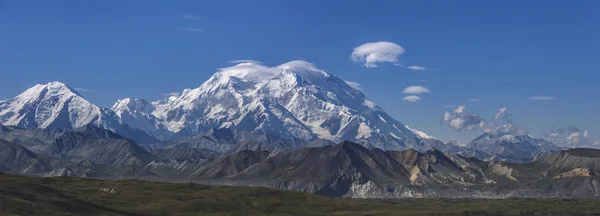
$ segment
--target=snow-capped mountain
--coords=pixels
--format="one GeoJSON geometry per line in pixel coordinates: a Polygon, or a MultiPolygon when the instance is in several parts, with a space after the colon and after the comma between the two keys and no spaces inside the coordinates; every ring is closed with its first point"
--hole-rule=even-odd
{"type": "Polygon", "coordinates": [[[528,162],[539,158],[552,152],[561,150],[563,149],[544,139],[535,138],[529,135],[501,134],[503,133],[495,134],[485,133],[472,141],[466,145],[465,149],[458,153],[464,156],[471,157],[475,157],[488,160],[503,160],[513,162],[528,162]]]}
{"type": "Polygon", "coordinates": [[[286,139],[313,140],[319,138],[338,142],[346,140],[355,141],[367,146],[390,150],[413,148],[419,150],[426,150],[444,143],[420,131],[409,128],[391,117],[362,93],[336,76],[317,68],[313,64],[303,61],[292,61],[272,68],[253,61],[246,61],[230,67],[221,69],[199,87],[195,89],[186,89],[178,95],[151,103],[142,99],[125,98],[116,102],[111,109],[99,107],[89,102],[73,89],[62,83],[56,82],[34,86],[11,100],[0,101],[0,124],[29,128],[61,128],[72,129],[91,124],[114,132],[140,142],[152,142],[154,138],[169,139],[193,135],[216,128],[228,128],[240,131],[248,131],[272,135],[286,139]]]}
{"type": "Polygon", "coordinates": [[[336,141],[351,140],[360,142],[384,149],[401,149],[417,145],[421,139],[433,139],[423,132],[412,130],[391,117],[359,91],[337,77],[317,68],[313,64],[303,61],[293,61],[274,67],[269,67],[253,61],[246,61],[230,67],[221,69],[199,87],[195,89],[187,89],[177,96],[172,96],[166,99],[152,103],[143,102],[131,99],[121,100],[112,109],[130,125],[140,125],[139,128],[152,134],[162,133],[162,127],[173,133],[180,135],[192,135],[214,128],[229,128],[244,131],[251,131],[270,134],[285,138],[298,138],[307,140],[321,138],[336,141]],[[406,143],[413,143],[407,147],[406,143]]]}
{"type": "Polygon", "coordinates": [[[139,142],[151,142],[156,139],[139,130],[132,128],[124,123],[115,112],[110,109],[98,107],[85,99],[73,89],[62,83],[58,82],[51,82],[46,84],[38,84],[12,99],[0,101],[0,123],[9,126],[15,126],[25,128],[50,128],[73,129],[91,124],[101,128],[107,129],[139,142]]]}
{"type": "Polygon", "coordinates": [[[163,125],[161,121],[151,114],[155,109],[154,105],[147,101],[143,99],[136,99],[126,98],[117,101],[111,108],[122,121],[127,124],[134,128],[141,130],[155,137],[162,139],[168,138],[172,133],[163,125]]]}

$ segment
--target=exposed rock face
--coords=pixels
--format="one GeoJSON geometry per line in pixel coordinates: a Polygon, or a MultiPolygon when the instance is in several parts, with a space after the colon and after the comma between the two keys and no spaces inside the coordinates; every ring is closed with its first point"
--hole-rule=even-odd
{"type": "Polygon", "coordinates": [[[400,152],[386,152],[376,149],[367,149],[360,145],[348,141],[337,145],[317,148],[308,148],[291,151],[284,151],[275,153],[246,151],[218,158],[202,167],[194,176],[205,182],[214,182],[224,184],[235,184],[265,186],[283,189],[298,190],[330,196],[362,197],[393,196],[416,197],[420,192],[415,192],[417,185],[440,186],[461,186],[485,183],[489,181],[477,166],[460,157],[449,156],[435,149],[424,153],[411,150],[400,152]]]}
{"type": "Polygon", "coordinates": [[[594,173],[600,173],[600,149],[587,149],[583,148],[581,149],[572,149],[553,153],[535,163],[539,165],[546,168],[551,170],[555,170],[558,172],[565,172],[571,170],[575,168],[586,168],[590,169],[594,173]]]}
{"type": "Polygon", "coordinates": [[[488,167],[489,167],[490,172],[491,172],[497,175],[506,177],[508,179],[514,181],[519,181],[514,177],[513,173],[517,174],[515,173],[517,172],[513,169],[506,166],[503,166],[502,164],[494,162],[490,162],[488,167]]]}
{"type": "Polygon", "coordinates": [[[596,175],[588,168],[576,168],[572,170],[567,172],[562,173],[554,177],[553,178],[553,179],[564,178],[583,177],[587,177],[596,175]]]}
{"type": "Polygon", "coordinates": [[[76,177],[76,174],[71,170],[67,168],[64,168],[60,169],[54,170],[43,175],[45,177],[76,177]]]}

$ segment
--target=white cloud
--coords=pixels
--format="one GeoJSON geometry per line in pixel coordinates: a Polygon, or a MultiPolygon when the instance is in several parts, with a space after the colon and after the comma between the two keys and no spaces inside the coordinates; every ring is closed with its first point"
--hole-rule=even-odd
{"type": "Polygon", "coordinates": [[[175,96],[179,96],[180,93],[178,92],[172,92],[168,93],[164,93],[161,95],[168,97],[175,96]]]}
{"type": "Polygon", "coordinates": [[[182,27],[181,29],[185,31],[199,33],[206,32],[203,29],[194,27],[182,27]]]}
{"type": "Polygon", "coordinates": [[[466,130],[477,130],[481,122],[485,120],[477,114],[473,114],[466,112],[466,106],[464,105],[459,106],[451,112],[445,112],[444,117],[442,122],[447,124],[450,127],[454,129],[459,131],[466,130]]]}
{"type": "Polygon", "coordinates": [[[409,102],[416,102],[422,99],[421,97],[414,95],[409,95],[411,96],[407,96],[402,99],[409,102]]]}
{"type": "Polygon", "coordinates": [[[246,81],[252,82],[256,85],[260,85],[265,83],[286,69],[304,71],[311,71],[319,73],[324,76],[328,76],[323,70],[319,69],[312,63],[300,60],[295,60],[276,66],[269,66],[261,63],[257,61],[249,60],[234,60],[228,62],[235,64],[235,65],[218,69],[219,73],[224,75],[236,77],[244,79],[246,81]]]}
{"type": "Polygon", "coordinates": [[[487,121],[482,117],[477,114],[466,112],[466,105],[462,105],[450,112],[445,112],[442,122],[454,129],[459,131],[466,130],[478,130],[480,129],[487,133],[498,134],[527,134],[528,130],[514,122],[512,115],[506,112],[506,107],[500,108],[494,117],[494,121],[487,121]]]}
{"type": "Polygon", "coordinates": [[[505,107],[501,108],[500,108],[496,114],[495,113],[494,119],[498,120],[506,111],[508,109],[505,107]]]}
{"type": "Polygon", "coordinates": [[[360,84],[356,82],[349,81],[345,81],[348,85],[355,89],[360,90],[358,91],[362,91],[361,84],[360,84]]]}
{"type": "Polygon", "coordinates": [[[355,48],[354,49],[351,56],[351,60],[355,62],[363,65],[368,68],[377,67],[379,63],[391,63],[399,66],[399,56],[403,54],[405,51],[400,45],[390,42],[381,41],[379,42],[366,43],[362,45],[355,48]]]}
{"type": "Polygon", "coordinates": [[[408,66],[407,69],[417,71],[423,71],[427,70],[427,68],[420,66],[412,65],[414,66],[408,66]]]}
{"type": "Polygon", "coordinates": [[[72,88],[75,90],[79,92],[92,92],[92,90],[84,88],[72,88]]]}
{"type": "Polygon", "coordinates": [[[464,105],[460,105],[462,106],[458,106],[454,111],[454,113],[464,113],[464,112],[466,108],[466,106],[464,105]]]}
{"type": "Polygon", "coordinates": [[[202,20],[206,18],[202,16],[201,16],[186,14],[182,14],[184,15],[180,15],[180,18],[190,20],[202,20]]]}
{"type": "Polygon", "coordinates": [[[555,100],[556,98],[549,96],[533,96],[528,98],[530,99],[528,100],[555,100]]]}
{"type": "Polygon", "coordinates": [[[571,148],[593,147],[597,148],[600,143],[599,141],[594,141],[590,139],[590,135],[587,130],[581,131],[577,126],[573,125],[569,125],[562,128],[552,130],[548,132],[544,133],[544,137],[559,146],[571,148]]]}
{"type": "Polygon", "coordinates": [[[470,102],[477,102],[482,100],[479,98],[473,98],[468,100],[470,102]]]}
{"type": "Polygon", "coordinates": [[[227,62],[231,64],[250,63],[253,64],[262,65],[262,63],[258,61],[254,60],[231,60],[227,62]]]}
{"type": "Polygon", "coordinates": [[[423,86],[408,86],[410,87],[406,87],[402,93],[407,94],[417,94],[430,93],[431,91],[425,87],[423,86]]]}

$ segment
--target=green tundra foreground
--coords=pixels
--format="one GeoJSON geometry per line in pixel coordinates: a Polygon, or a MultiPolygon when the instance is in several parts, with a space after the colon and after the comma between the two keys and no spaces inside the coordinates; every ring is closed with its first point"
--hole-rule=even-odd
{"type": "Polygon", "coordinates": [[[262,188],[244,187],[211,186],[191,184],[180,184],[153,182],[134,180],[110,181],[75,178],[45,178],[23,177],[5,174],[0,174],[0,215],[431,215],[527,215],[531,214],[542,215],[556,215],[562,213],[570,213],[574,215],[591,215],[600,213],[600,200],[564,199],[518,199],[496,200],[434,199],[370,200],[328,198],[311,194],[262,188]]]}

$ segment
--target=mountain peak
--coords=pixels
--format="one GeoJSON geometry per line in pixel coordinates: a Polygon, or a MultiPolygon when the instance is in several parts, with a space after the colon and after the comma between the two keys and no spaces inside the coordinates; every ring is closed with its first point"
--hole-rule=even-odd
{"type": "Polygon", "coordinates": [[[99,107],[88,101],[73,89],[62,82],[55,81],[50,83],[36,85],[28,89],[14,98],[0,102],[0,124],[25,128],[49,128],[72,129],[78,128],[86,125],[91,124],[100,128],[109,130],[135,140],[147,139],[148,135],[123,123],[123,120],[113,111],[109,109],[99,107]]]}
{"type": "Polygon", "coordinates": [[[324,77],[328,77],[331,75],[320,69],[316,68],[316,66],[312,63],[306,61],[300,60],[294,60],[280,65],[276,67],[280,70],[286,70],[292,72],[301,76],[304,75],[310,74],[314,76],[314,75],[318,75],[324,77]]]}
{"type": "Polygon", "coordinates": [[[181,131],[196,133],[215,128],[230,128],[236,130],[246,130],[269,133],[278,136],[288,138],[310,139],[319,138],[337,142],[345,140],[366,142],[375,147],[386,147],[383,149],[401,149],[406,146],[402,142],[415,139],[432,138],[426,134],[417,130],[411,131],[400,122],[395,120],[358,90],[350,86],[343,80],[318,68],[308,61],[296,60],[270,67],[257,61],[236,61],[235,65],[220,69],[198,88],[185,91],[177,97],[153,103],[157,109],[149,113],[175,135],[181,131]]]}
{"type": "Polygon", "coordinates": [[[0,123],[7,125],[28,128],[74,128],[86,124],[95,119],[99,116],[100,109],[86,100],[73,89],[61,82],[54,81],[46,84],[40,84],[33,86],[14,98],[4,101],[0,101],[0,123]]]}
{"type": "Polygon", "coordinates": [[[119,114],[119,112],[127,109],[128,110],[134,110],[141,111],[145,113],[149,113],[153,111],[154,110],[154,106],[149,102],[143,99],[127,98],[126,98],[118,100],[114,105],[110,108],[119,114]]]}
{"type": "Polygon", "coordinates": [[[30,99],[35,99],[46,96],[66,96],[64,97],[73,96],[81,96],[79,93],[67,85],[61,82],[57,81],[53,81],[46,84],[38,84],[28,89],[21,94],[17,96],[17,98],[30,99]]]}

